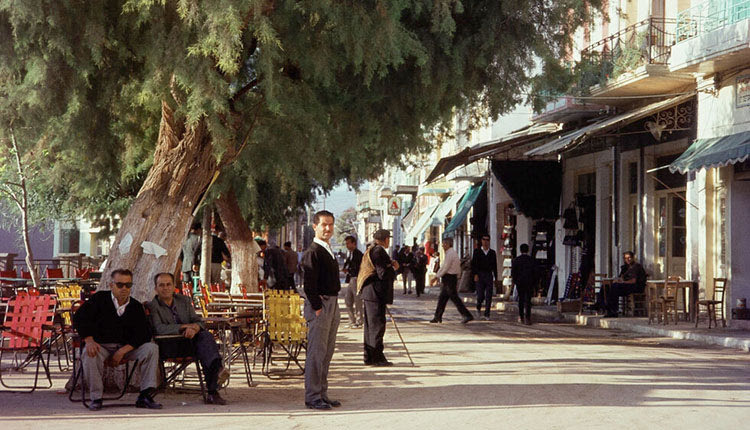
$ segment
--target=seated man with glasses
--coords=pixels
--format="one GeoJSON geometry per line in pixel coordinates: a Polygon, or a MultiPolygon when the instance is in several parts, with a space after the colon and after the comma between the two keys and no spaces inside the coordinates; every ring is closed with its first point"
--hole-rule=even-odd
{"type": "MultiPolygon", "coordinates": [[[[211,404],[226,405],[225,401],[218,392],[218,388],[226,382],[230,375],[228,370],[223,365],[214,336],[206,330],[202,319],[195,311],[191,298],[180,294],[175,294],[174,276],[170,273],[163,272],[154,276],[155,291],[156,295],[154,299],[146,304],[150,312],[151,322],[156,335],[173,335],[180,334],[191,341],[194,351],[201,363],[206,382],[208,393],[204,403],[211,404]]],[[[162,344],[162,353],[168,353],[170,349],[181,350],[181,344],[162,344]]]]}
{"type": "Polygon", "coordinates": [[[85,343],[81,364],[92,401],[88,408],[92,410],[98,410],[102,408],[103,385],[102,377],[105,360],[115,367],[127,360],[138,360],[141,379],[141,391],[136,403],[137,408],[161,409],[162,405],[154,401],[152,397],[157,385],[157,373],[159,366],[159,355],[157,345],[151,341],[151,330],[142,304],[130,296],[132,285],[132,271],[125,269],[116,269],[111,274],[110,291],[99,291],[81,306],[74,316],[74,327],[85,343]]]}

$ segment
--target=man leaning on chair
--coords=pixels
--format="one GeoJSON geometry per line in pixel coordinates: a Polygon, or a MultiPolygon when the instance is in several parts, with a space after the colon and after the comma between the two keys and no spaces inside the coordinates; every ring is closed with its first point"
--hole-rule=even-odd
{"type": "Polygon", "coordinates": [[[229,371],[223,366],[216,342],[212,334],[206,330],[201,317],[195,312],[192,301],[188,296],[176,294],[173,274],[164,272],[156,275],[154,281],[156,295],[153,300],[145,304],[150,312],[151,323],[156,335],[170,335],[181,334],[192,342],[197,356],[200,361],[206,381],[206,386],[208,393],[205,400],[207,404],[225,405],[226,401],[220,396],[218,389],[229,377],[229,371]]]}

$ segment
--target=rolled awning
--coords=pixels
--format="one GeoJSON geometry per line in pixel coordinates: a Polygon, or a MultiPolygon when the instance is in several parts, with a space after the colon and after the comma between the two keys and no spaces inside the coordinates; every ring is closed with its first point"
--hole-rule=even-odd
{"type": "Polygon", "coordinates": [[[615,128],[627,125],[648,116],[652,114],[687,101],[694,97],[695,93],[690,93],[647,105],[640,108],[629,111],[625,113],[604,119],[566,134],[545,144],[526,152],[525,155],[530,156],[539,156],[563,152],[574,147],[583,142],[588,138],[615,128]]]}
{"type": "Polygon", "coordinates": [[[740,133],[712,138],[695,140],[691,146],[679,157],[669,165],[669,169],[672,173],[679,172],[684,174],[690,171],[733,164],[747,160],[750,155],[750,131],[745,131],[740,133]]]}
{"type": "Polygon", "coordinates": [[[464,194],[463,192],[456,192],[451,195],[438,206],[433,214],[432,219],[431,225],[438,226],[444,225],[447,214],[453,210],[456,206],[459,200],[463,198],[464,194]]]}
{"type": "Polygon", "coordinates": [[[404,244],[408,245],[412,244],[415,239],[417,242],[421,242],[421,236],[429,226],[432,219],[432,216],[435,210],[439,205],[433,205],[428,207],[417,220],[412,228],[408,232],[404,237],[404,244]]]}
{"type": "Polygon", "coordinates": [[[561,127],[557,124],[533,124],[515,131],[505,136],[478,144],[469,148],[465,148],[457,154],[441,158],[425,180],[426,183],[430,183],[439,177],[448,174],[459,167],[472,163],[477,160],[490,156],[506,147],[543,138],[559,131],[561,127]]]}
{"type": "Polygon", "coordinates": [[[464,195],[460,202],[455,214],[448,225],[445,229],[443,235],[448,234],[458,229],[464,222],[469,211],[472,207],[481,193],[484,189],[485,182],[484,181],[479,184],[472,186],[464,195]]]}
{"type": "Polygon", "coordinates": [[[557,219],[559,215],[559,208],[562,186],[562,167],[560,163],[555,161],[502,161],[494,160],[492,164],[492,171],[498,180],[512,199],[517,210],[526,216],[533,219],[557,219]]]}

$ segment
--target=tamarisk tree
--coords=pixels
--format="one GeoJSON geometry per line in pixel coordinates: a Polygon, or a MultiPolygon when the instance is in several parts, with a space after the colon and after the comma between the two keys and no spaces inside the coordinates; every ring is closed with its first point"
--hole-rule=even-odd
{"type": "MultiPolygon", "coordinates": [[[[275,199],[273,207],[291,208],[311,194],[311,187],[328,189],[340,180],[356,181],[374,176],[384,164],[397,162],[403,154],[428,151],[432,134],[448,125],[455,108],[467,112],[473,123],[506,112],[524,98],[518,90],[526,86],[538,59],[563,57],[575,29],[589,18],[589,2],[582,0],[366,0],[360,1],[284,0],[51,0],[35,2],[0,0],[0,97],[5,97],[14,114],[49,151],[48,187],[63,197],[62,205],[77,214],[95,218],[106,213],[120,214],[120,223],[103,280],[117,266],[135,271],[134,297],[142,299],[151,295],[150,279],[155,273],[173,269],[194,211],[218,173],[217,187],[233,190],[246,221],[256,219],[264,201],[275,199]]],[[[220,197],[221,191],[209,190],[208,198],[220,197]]]]}

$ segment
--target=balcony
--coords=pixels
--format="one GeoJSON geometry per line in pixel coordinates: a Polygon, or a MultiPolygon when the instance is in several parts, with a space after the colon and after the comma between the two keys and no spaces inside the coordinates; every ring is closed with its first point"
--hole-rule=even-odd
{"type": "Polygon", "coordinates": [[[750,51],[750,0],[712,0],[694,6],[678,13],[676,32],[676,43],[673,47],[669,65],[671,71],[712,74],[746,64],[750,51]]]}
{"type": "Polygon", "coordinates": [[[582,82],[595,84],[589,87],[591,96],[602,97],[596,101],[605,104],[615,106],[632,104],[633,100],[625,97],[672,93],[694,84],[694,77],[687,73],[676,73],[669,70],[668,64],[672,47],[675,41],[676,20],[665,18],[649,18],[624,29],[591,45],[582,51],[582,62],[586,61],[590,62],[581,78],[582,82]]]}

